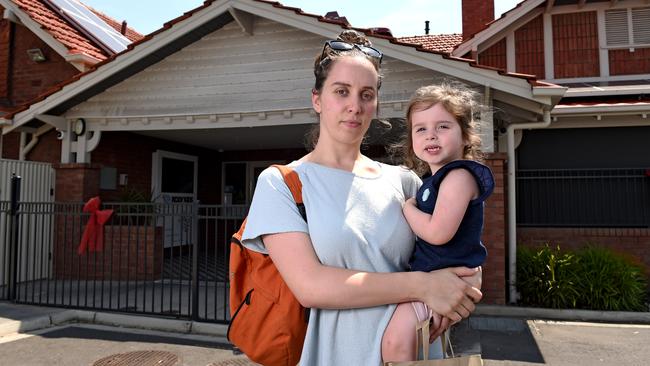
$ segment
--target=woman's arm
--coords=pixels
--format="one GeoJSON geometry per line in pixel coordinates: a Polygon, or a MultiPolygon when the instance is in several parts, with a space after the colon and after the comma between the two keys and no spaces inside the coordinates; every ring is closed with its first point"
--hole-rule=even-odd
{"type": "Polygon", "coordinates": [[[464,169],[454,169],[447,174],[440,184],[438,195],[433,213],[429,214],[421,211],[417,208],[414,199],[409,199],[404,206],[404,215],[412,229],[418,237],[431,244],[437,245],[441,245],[450,241],[457,231],[467,209],[469,202],[478,195],[478,186],[475,179],[470,172],[464,169]]]}
{"type": "Polygon", "coordinates": [[[323,265],[317,258],[308,235],[298,232],[264,235],[263,240],[271,258],[289,287],[303,306],[330,309],[358,308],[411,301],[423,301],[439,314],[443,314],[454,321],[458,321],[468,316],[474,309],[474,305],[482,296],[481,292],[467,283],[460,277],[473,275],[477,269],[459,268],[449,268],[428,273],[418,272],[376,273],[351,270],[323,265]]]}

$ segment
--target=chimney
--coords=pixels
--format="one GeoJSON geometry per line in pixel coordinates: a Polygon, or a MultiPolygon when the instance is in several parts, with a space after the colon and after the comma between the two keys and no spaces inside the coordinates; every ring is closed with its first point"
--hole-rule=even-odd
{"type": "Polygon", "coordinates": [[[462,0],[462,32],[463,40],[465,40],[486,27],[486,24],[494,20],[494,0],[462,0]]]}
{"type": "Polygon", "coordinates": [[[425,23],[425,35],[428,35],[430,30],[429,25],[430,21],[428,20],[426,20],[425,23]]]}
{"type": "Polygon", "coordinates": [[[124,20],[121,25],[120,33],[123,35],[126,35],[127,28],[127,24],[126,20],[124,20]]]}

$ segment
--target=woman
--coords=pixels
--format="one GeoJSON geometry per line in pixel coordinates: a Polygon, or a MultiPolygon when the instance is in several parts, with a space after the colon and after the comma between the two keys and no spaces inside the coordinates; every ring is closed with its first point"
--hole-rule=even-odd
{"type": "MultiPolygon", "coordinates": [[[[414,195],[421,182],[414,173],[404,169],[375,162],[361,154],[360,146],[377,109],[382,54],[371,46],[362,34],[352,31],[344,31],[337,40],[325,42],[322,53],[315,60],[314,72],[316,79],[311,99],[313,107],[320,117],[319,135],[312,152],[290,164],[299,175],[303,185],[303,197],[308,219],[308,225],[301,217],[290,193],[277,169],[267,169],[259,177],[242,242],[249,248],[268,253],[297,299],[306,307],[312,308],[300,365],[381,365],[381,335],[398,303],[415,300],[421,301],[454,322],[468,316],[482,295],[464,279],[478,285],[480,281],[480,271],[467,268],[451,268],[433,272],[405,272],[415,238],[402,214],[402,204],[414,195]]],[[[446,322],[436,330],[435,337],[447,326],[446,322]]]]}

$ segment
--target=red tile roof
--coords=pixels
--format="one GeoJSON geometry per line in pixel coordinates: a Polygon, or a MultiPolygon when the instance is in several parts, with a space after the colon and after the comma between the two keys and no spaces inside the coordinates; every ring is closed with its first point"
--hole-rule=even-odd
{"type": "Polygon", "coordinates": [[[51,9],[41,1],[33,0],[11,0],[16,5],[53,37],[67,48],[71,54],[85,54],[100,60],[105,60],[108,56],[104,51],[95,45],[82,34],[69,24],[57,13],[51,9]]]}
{"type": "Polygon", "coordinates": [[[448,34],[426,35],[406,37],[399,37],[395,38],[400,42],[419,45],[428,50],[447,53],[451,53],[455,46],[462,42],[462,34],[453,33],[455,34],[448,34]]]}
{"type": "MultiPolygon", "coordinates": [[[[16,5],[55,39],[66,47],[70,54],[84,54],[100,60],[104,60],[110,56],[103,50],[95,44],[42,1],[36,0],[10,0],[16,5]]],[[[89,8],[115,29],[120,30],[121,24],[105,15],[98,12],[93,9],[89,8]]],[[[131,29],[127,29],[127,38],[133,41],[143,38],[140,34],[131,29]]]]}
{"type": "MultiPolygon", "coordinates": [[[[409,37],[397,38],[387,35],[383,31],[378,32],[371,28],[358,28],[350,26],[346,19],[331,19],[320,15],[305,13],[301,8],[286,6],[276,1],[266,0],[251,0],[256,2],[268,4],[276,8],[292,11],[298,15],[316,18],[319,22],[335,24],[345,29],[353,29],[372,37],[385,39],[391,43],[415,48],[417,51],[442,55],[443,58],[460,62],[464,62],[475,68],[482,69],[493,70],[502,75],[524,79],[532,86],[557,86],[555,85],[540,81],[533,75],[510,73],[505,70],[478,64],[474,60],[450,55],[448,51],[443,51],[427,48],[420,44],[409,43],[401,40],[409,37]]],[[[163,24],[163,27],[153,32],[130,44],[126,50],[111,56],[94,65],[88,70],[56,85],[33,99],[22,105],[17,107],[3,117],[7,119],[11,119],[18,113],[28,109],[30,105],[37,103],[43,100],[48,96],[57,92],[65,86],[74,82],[86,75],[93,72],[103,65],[112,61],[123,54],[131,51],[138,45],[148,41],[160,33],[166,31],[171,28],[176,24],[192,16],[196,13],[210,6],[214,2],[219,0],[205,0],[203,4],[193,9],[186,12],[182,15],[163,24]]],[[[26,1],[35,2],[32,0],[11,0],[15,2],[22,2],[26,1]]]]}

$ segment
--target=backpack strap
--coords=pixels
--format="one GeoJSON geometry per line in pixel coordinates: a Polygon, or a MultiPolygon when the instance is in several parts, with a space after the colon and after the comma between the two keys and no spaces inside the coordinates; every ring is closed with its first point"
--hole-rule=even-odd
{"type": "Polygon", "coordinates": [[[298,175],[296,171],[292,168],[288,166],[284,165],[271,165],[280,171],[286,184],[290,190],[295,201],[299,211],[303,219],[307,222],[306,210],[302,198],[302,184],[298,175]]]}

